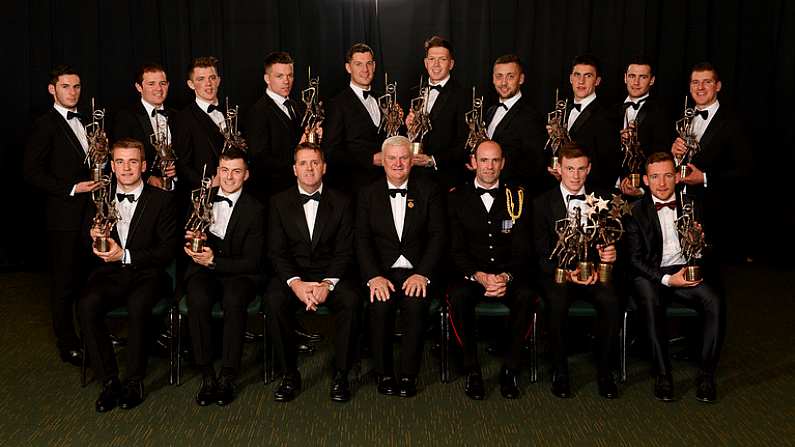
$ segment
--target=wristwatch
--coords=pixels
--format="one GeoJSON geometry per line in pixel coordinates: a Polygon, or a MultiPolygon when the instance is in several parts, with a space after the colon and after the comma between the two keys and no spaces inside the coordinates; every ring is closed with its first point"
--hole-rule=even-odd
{"type": "Polygon", "coordinates": [[[332,281],[328,280],[327,280],[320,281],[326,284],[327,284],[329,293],[330,292],[333,291],[335,287],[332,281]]]}

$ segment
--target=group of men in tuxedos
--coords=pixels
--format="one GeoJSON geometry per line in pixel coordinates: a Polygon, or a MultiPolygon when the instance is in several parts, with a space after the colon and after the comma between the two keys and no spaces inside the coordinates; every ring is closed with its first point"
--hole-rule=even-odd
{"type": "MultiPolygon", "coordinates": [[[[463,151],[468,129],[464,116],[470,105],[470,94],[450,75],[455,63],[451,42],[435,35],[424,44],[429,90],[427,107],[432,125],[421,153],[414,153],[407,137],[383,135],[381,111],[371,84],[376,70],[374,50],[364,44],[354,44],[344,58],[351,84],[327,103],[321,145],[308,142],[301,121],[305,106],[291,99],[294,62],[287,52],[270,53],[263,64],[266,91],[249,112],[244,129],[248,147],[223,150],[226,120],[217,103],[221,78],[215,57],[194,58],[186,80],[196,99],[178,113],[165,106],[169,85],[164,68],[156,64],[142,65],[133,82],[142,99],[115,116],[109,160],[115,206],[120,216],[107,252],[98,251],[91,242],[102,235],[92,225],[91,193],[103,184],[88,180],[86,131],[77,107],[81,88],[79,74],[65,65],[53,70],[48,88],[55,105],[37,121],[25,152],[25,176],[31,184],[45,193],[49,258],[52,271],[52,313],[56,344],[62,361],[78,364],[84,354],[104,386],[95,406],[98,412],[138,406],[144,399],[147,329],[153,305],[167,293],[166,266],[178,257],[178,281],[186,297],[195,362],[203,377],[195,400],[200,406],[231,403],[240,371],[247,306],[261,292],[283,377],[274,394],[275,401],[292,401],[302,389],[296,349],[296,311],[328,306],[335,318],[334,369],[329,397],[342,403],[352,398],[348,374],[359,353],[360,333],[367,329],[379,394],[415,396],[430,300],[446,297],[456,340],[462,345],[466,395],[479,401],[487,395],[477,353],[475,305],[482,301],[502,302],[510,308],[509,341],[499,379],[502,397],[520,396],[521,355],[538,295],[545,301],[553,368],[552,393],[561,398],[572,396],[565,345],[568,308],[577,298],[592,302],[597,310],[596,359],[599,394],[608,399],[619,396],[611,366],[625,300],[619,286],[569,271],[563,284],[553,280],[554,263],[548,258],[557,239],[556,222],[585,205],[585,195],[621,193],[635,201],[623,243],[593,248],[592,256],[617,265],[643,317],[652,349],[655,397],[665,401],[675,398],[664,321],[665,309],[673,299],[699,309],[706,317],[697,399],[716,401],[715,372],[723,334],[724,293],[718,284],[684,280],[682,252],[674,222],[681,213],[680,192],[704,205],[704,229],[714,232],[717,247],[732,231],[720,206],[741,194],[750,155],[738,121],[716,101],[721,85],[716,68],[706,63],[694,66],[689,87],[697,112],[693,125],[702,149],[691,160],[685,178],[676,169],[686,150],[660,100],[649,93],[655,79],[652,65],[642,58],[629,62],[624,75],[628,96],[623,103],[610,108],[595,95],[601,80],[599,61],[589,55],[574,58],[569,79],[573,97],[565,116],[572,143],[559,150],[559,166],[550,167],[544,150],[544,121],[521,92],[526,70],[517,55],[500,56],[493,65],[493,84],[499,100],[485,112],[486,137],[470,155],[463,151]],[[212,224],[206,234],[181,233],[190,192],[200,186],[206,176],[215,189],[212,224]],[[621,167],[620,136],[632,121],[646,155],[642,187],[634,187],[621,167]],[[126,378],[121,382],[104,314],[121,305],[128,307],[129,319],[126,378]],[[221,369],[214,371],[211,314],[217,301],[224,310],[221,369]],[[176,164],[150,169],[156,153],[150,136],[157,133],[175,148],[176,164]],[[392,360],[392,337],[398,310],[405,323],[399,362],[392,360]],[[204,237],[205,245],[198,253],[178,241],[204,237]],[[82,338],[73,325],[75,307],[82,338]],[[165,191],[166,178],[176,187],[165,191]]],[[[407,128],[416,117],[413,111],[404,118],[407,128]]]]}

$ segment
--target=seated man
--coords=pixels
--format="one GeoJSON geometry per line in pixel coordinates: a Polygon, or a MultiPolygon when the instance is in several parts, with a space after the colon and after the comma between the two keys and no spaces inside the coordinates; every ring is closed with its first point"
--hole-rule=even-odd
{"type": "MultiPolygon", "coordinates": [[[[152,316],[152,308],[165,294],[165,268],[172,260],[179,244],[176,229],[176,217],[173,195],[144,183],[141,176],[146,169],[145,150],[141,141],[123,139],[114,143],[111,150],[111,167],[116,179],[114,204],[120,218],[109,240],[109,251],[101,252],[94,248],[93,252],[103,263],[92,271],[78,304],[78,313],[89,362],[104,387],[95,405],[97,412],[106,412],[118,405],[125,409],[130,409],[140,404],[144,398],[143,383],[147,361],[146,346],[146,326],[152,316]],[[118,368],[110,336],[104,320],[107,312],[121,306],[126,306],[129,314],[127,377],[123,388],[119,380],[118,368]]],[[[102,235],[98,228],[92,228],[90,234],[93,241],[102,235]]]]}
{"type": "MultiPolygon", "coordinates": [[[[586,180],[591,167],[589,156],[583,149],[574,144],[560,149],[558,154],[560,162],[557,172],[561,179],[560,185],[536,198],[533,207],[534,227],[533,234],[540,271],[540,285],[548,310],[548,324],[550,347],[553,357],[553,372],[552,392],[556,397],[567,398],[571,396],[565,340],[565,327],[571,303],[576,300],[586,300],[594,305],[598,313],[597,317],[596,362],[599,394],[608,399],[617,398],[618,392],[610,366],[610,361],[620,328],[622,305],[612,285],[598,282],[596,268],[589,279],[583,281],[578,278],[579,269],[567,272],[566,282],[559,284],[553,280],[556,263],[549,259],[557,240],[556,222],[575,212],[575,208],[580,208],[583,216],[586,204],[586,180]]],[[[598,247],[598,257],[595,249],[589,259],[597,259],[605,263],[613,263],[616,258],[615,246],[598,247]]],[[[606,198],[612,196],[602,191],[594,191],[598,197],[606,198]]]]}
{"type": "Polygon", "coordinates": [[[697,380],[696,398],[703,402],[716,402],[717,396],[714,376],[722,342],[724,306],[723,299],[715,289],[702,281],[687,281],[684,275],[686,261],[682,254],[675,218],[681,213],[681,206],[676,197],[676,171],[673,156],[666,152],[659,152],[651,155],[646,162],[646,172],[642,180],[652,193],[634,205],[632,216],[626,220],[626,242],[629,259],[629,267],[634,296],[639,312],[645,319],[652,352],[652,365],[656,376],[654,394],[657,399],[664,401],[673,401],[674,392],[670,360],[667,347],[668,341],[665,318],[667,307],[672,299],[699,310],[704,318],[703,341],[700,370],[697,380]]]}
{"type": "Polygon", "coordinates": [[[529,324],[533,294],[529,284],[531,242],[528,219],[529,210],[524,209],[524,193],[522,188],[511,188],[500,181],[500,174],[506,163],[501,147],[495,142],[487,140],[479,145],[471,158],[471,165],[475,168],[476,174],[473,184],[468,184],[454,190],[449,197],[450,228],[452,235],[452,258],[457,274],[450,287],[448,295],[454,332],[462,345],[464,356],[464,368],[467,375],[464,393],[472,399],[481,400],[486,396],[477,355],[475,307],[480,300],[503,303],[511,309],[509,328],[511,340],[500,375],[501,393],[505,398],[513,399],[519,397],[518,376],[521,365],[521,355],[529,324]]]}
{"type": "MultiPolygon", "coordinates": [[[[208,238],[201,252],[194,252],[188,243],[183,249],[192,261],[185,271],[185,289],[187,293],[188,317],[195,361],[202,374],[202,382],[196,397],[197,405],[204,406],[214,403],[222,406],[231,402],[235,395],[234,382],[240,370],[248,306],[262,285],[262,261],[264,245],[263,207],[253,196],[244,190],[244,183],[249,177],[248,164],[245,152],[233,147],[220,155],[217,171],[220,186],[213,199],[213,221],[208,234],[199,236],[208,238]],[[224,314],[222,366],[217,380],[213,365],[211,327],[212,309],[215,301],[220,301],[224,314]]],[[[185,238],[192,239],[195,235],[189,230],[185,238]]]]}
{"type": "Polygon", "coordinates": [[[293,171],[298,185],[272,196],[269,213],[269,253],[276,275],[269,283],[266,302],[269,327],[273,338],[277,355],[284,369],[283,379],[273,395],[276,401],[286,402],[294,399],[301,389],[301,378],[297,366],[295,314],[298,309],[314,311],[323,303],[335,313],[335,369],[330,394],[332,401],[347,402],[351,396],[348,375],[352,365],[361,309],[361,298],[350,278],[353,255],[352,206],[348,197],[322,183],[326,169],[324,155],[319,146],[311,143],[300,143],[295,150],[293,171]]]}
{"type": "Polygon", "coordinates": [[[378,393],[411,397],[415,395],[427,315],[432,293],[431,281],[441,259],[445,244],[444,200],[438,188],[430,179],[410,178],[412,163],[411,142],[404,136],[395,136],[383,141],[381,156],[386,176],[361,190],[358,197],[356,224],[356,253],[362,276],[370,290],[370,321],[373,361],[378,380],[378,393]],[[401,343],[400,386],[394,376],[392,340],[396,311],[398,307],[406,324],[401,343]]]}

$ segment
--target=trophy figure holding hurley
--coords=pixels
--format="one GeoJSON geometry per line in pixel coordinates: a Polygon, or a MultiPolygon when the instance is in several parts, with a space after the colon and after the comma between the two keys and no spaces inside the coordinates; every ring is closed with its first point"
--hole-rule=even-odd
{"type": "Polygon", "coordinates": [[[92,121],[85,126],[85,130],[88,143],[88,148],[85,160],[89,167],[91,172],[91,180],[97,182],[101,182],[103,177],[103,172],[108,159],[108,151],[109,147],[108,140],[104,127],[105,109],[95,109],[95,101],[92,97],[91,102],[92,109],[91,116],[92,121]]]}
{"type": "Polygon", "coordinates": [[[98,252],[107,253],[110,249],[110,244],[109,242],[111,231],[118,221],[120,217],[115,205],[115,198],[112,194],[111,189],[111,176],[105,175],[100,178],[101,187],[91,192],[92,200],[96,209],[96,213],[93,219],[93,228],[97,234],[94,239],[93,246],[98,252]]]}
{"type": "Polygon", "coordinates": [[[322,131],[321,127],[325,114],[322,101],[320,101],[319,90],[319,77],[312,78],[311,73],[311,66],[308,69],[308,87],[301,92],[301,98],[306,107],[306,109],[301,122],[301,126],[304,130],[304,135],[303,139],[307,142],[315,144],[320,144],[322,136],[322,131]]]}
{"type": "Polygon", "coordinates": [[[387,138],[399,135],[399,130],[403,123],[403,112],[397,101],[396,94],[396,82],[389,83],[388,78],[388,74],[385,74],[385,94],[378,98],[378,104],[382,114],[382,119],[378,130],[384,132],[387,138]]]}
{"type": "Polygon", "coordinates": [[[167,133],[167,125],[160,124],[163,119],[159,114],[155,114],[155,121],[157,125],[155,132],[150,137],[150,141],[155,150],[155,159],[153,165],[153,170],[156,166],[162,177],[163,189],[170,191],[174,189],[174,177],[166,175],[168,170],[173,168],[177,158],[174,150],[169,140],[167,133]]]}
{"type": "Polygon", "coordinates": [[[200,188],[192,191],[191,199],[192,207],[192,212],[186,224],[185,229],[193,234],[189,241],[191,251],[199,253],[203,251],[204,243],[206,239],[206,230],[212,225],[213,217],[212,213],[214,190],[212,186],[212,177],[206,177],[206,164],[203,170],[203,177],[200,188]]]}
{"type": "Polygon", "coordinates": [[[413,118],[407,126],[407,136],[412,143],[412,153],[415,155],[423,153],[422,141],[424,137],[432,128],[428,106],[429,102],[430,86],[422,87],[422,76],[420,79],[420,89],[419,96],[411,100],[410,110],[413,118]]]}
{"type": "Polygon", "coordinates": [[[548,138],[545,144],[544,150],[550,152],[551,156],[549,168],[556,170],[559,164],[558,155],[558,151],[563,145],[571,143],[571,139],[568,133],[567,114],[567,109],[568,103],[567,99],[559,100],[558,90],[556,88],[555,105],[555,109],[547,114],[547,124],[548,138]]]}

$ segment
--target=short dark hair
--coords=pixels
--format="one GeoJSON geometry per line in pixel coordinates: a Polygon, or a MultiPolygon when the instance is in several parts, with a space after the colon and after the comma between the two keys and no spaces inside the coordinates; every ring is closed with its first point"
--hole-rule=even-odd
{"type": "Polygon", "coordinates": [[[644,168],[645,172],[648,173],[648,169],[651,164],[656,163],[669,161],[676,167],[676,163],[672,154],[668,152],[659,151],[651,154],[646,160],[644,168]]]}
{"type": "Polygon", "coordinates": [[[586,65],[594,67],[596,72],[597,76],[601,76],[601,68],[599,60],[594,56],[589,54],[585,54],[576,56],[572,61],[571,66],[571,71],[573,72],[575,65],[586,65]]]}
{"type": "Polygon", "coordinates": [[[655,76],[655,66],[651,63],[650,59],[643,55],[636,55],[631,57],[627,63],[625,69],[625,74],[628,70],[630,65],[645,65],[650,67],[650,72],[651,76],[655,76]]]}
{"type": "Polygon", "coordinates": [[[219,160],[229,160],[242,159],[248,169],[248,155],[246,151],[238,147],[232,146],[225,151],[219,156],[219,160]]]}
{"type": "Polygon", "coordinates": [[[316,152],[319,154],[322,161],[325,162],[325,155],[320,145],[315,143],[303,142],[297,145],[294,151],[294,162],[297,161],[297,153],[302,150],[308,150],[316,152]]]}
{"type": "Polygon", "coordinates": [[[61,64],[54,67],[49,71],[48,75],[50,79],[48,84],[55,86],[57,83],[60,76],[67,75],[75,75],[79,76],[79,74],[74,68],[70,66],[65,64],[61,64]]]}
{"type": "Polygon", "coordinates": [[[427,58],[428,52],[431,48],[441,47],[447,49],[450,54],[451,59],[454,59],[454,51],[451,42],[435,34],[424,42],[424,47],[426,56],[427,58]]]}
{"type": "Polygon", "coordinates": [[[495,66],[499,64],[507,64],[512,63],[517,64],[520,70],[520,73],[524,73],[524,66],[519,56],[515,54],[507,54],[498,57],[494,63],[495,66]]]}
{"type": "Polygon", "coordinates": [[[697,72],[709,71],[713,72],[716,83],[720,81],[719,73],[716,67],[711,63],[707,61],[703,61],[695,64],[694,65],[691,70],[690,77],[692,77],[692,73],[697,72]]]}
{"type": "Polygon", "coordinates": [[[575,143],[569,143],[562,146],[558,151],[558,156],[560,160],[567,159],[573,159],[583,157],[587,157],[590,163],[590,152],[585,148],[575,143]]]}
{"type": "Polygon", "coordinates": [[[115,149],[120,148],[127,148],[138,149],[142,161],[146,161],[146,156],[144,147],[143,143],[138,140],[130,138],[123,138],[114,142],[111,147],[110,153],[112,158],[115,149]]]}
{"type": "Polygon", "coordinates": [[[354,43],[349,49],[346,54],[346,63],[350,63],[352,59],[354,54],[359,53],[370,53],[374,60],[374,53],[370,46],[366,44],[362,43],[354,43]]]}
{"type": "Polygon", "coordinates": [[[268,73],[273,64],[294,64],[294,60],[289,53],[282,51],[275,51],[277,52],[272,52],[267,55],[264,60],[264,72],[268,73]]]}
{"type": "Polygon", "coordinates": [[[193,59],[189,65],[187,72],[188,78],[189,80],[192,76],[195,68],[214,68],[218,74],[218,65],[219,61],[216,57],[210,56],[202,56],[193,59]]]}
{"type": "Polygon", "coordinates": [[[142,85],[144,73],[148,73],[161,72],[165,73],[164,68],[160,64],[152,62],[148,62],[141,65],[138,69],[135,76],[135,84],[142,85]]]}

